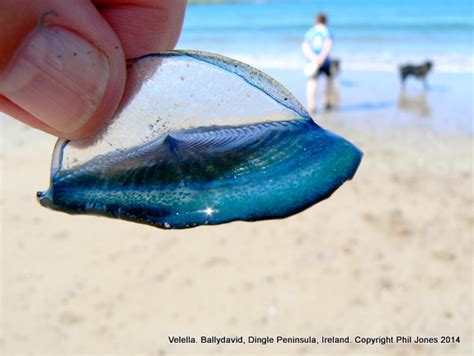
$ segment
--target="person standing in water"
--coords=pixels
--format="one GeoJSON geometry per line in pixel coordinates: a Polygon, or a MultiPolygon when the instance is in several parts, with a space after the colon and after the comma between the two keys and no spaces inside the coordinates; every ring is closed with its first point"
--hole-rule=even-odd
{"type": "Polygon", "coordinates": [[[305,73],[308,77],[307,88],[307,105],[308,111],[312,114],[316,113],[316,105],[318,78],[322,73],[326,75],[327,79],[326,86],[326,90],[323,99],[324,107],[329,110],[332,106],[330,101],[332,92],[333,82],[330,69],[331,67],[331,61],[329,55],[333,44],[333,40],[327,27],[327,16],[323,13],[319,13],[315,18],[315,25],[306,32],[302,45],[302,49],[305,56],[311,61],[305,69],[305,73]]]}

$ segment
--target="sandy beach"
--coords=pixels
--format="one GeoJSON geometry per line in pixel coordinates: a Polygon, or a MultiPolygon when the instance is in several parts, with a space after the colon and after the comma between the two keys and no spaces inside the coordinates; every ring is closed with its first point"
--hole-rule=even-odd
{"type": "MultiPolygon", "coordinates": [[[[342,98],[339,110],[318,115],[316,121],[324,127],[339,133],[359,146],[366,154],[354,179],[343,186],[329,199],[297,215],[286,219],[253,223],[236,222],[216,227],[203,227],[179,231],[168,231],[121,221],[89,216],[71,216],[45,209],[35,201],[35,192],[48,186],[50,157],[55,139],[2,116],[1,187],[2,314],[1,339],[2,355],[69,355],[98,354],[102,355],[239,354],[378,354],[391,355],[472,354],[472,236],[474,224],[472,186],[472,132],[464,128],[472,119],[472,76],[434,74],[431,79],[432,89],[423,94],[414,82],[407,90],[408,97],[401,97],[395,74],[373,73],[347,73],[339,84],[342,98]],[[192,336],[198,339],[202,336],[297,336],[351,336],[351,344],[274,344],[260,345],[170,344],[168,336],[192,336]],[[397,336],[436,337],[439,343],[372,345],[354,343],[354,337],[397,336]],[[461,343],[440,344],[441,336],[460,336],[461,343]]],[[[304,93],[304,79],[299,71],[273,71],[274,75],[301,98],[304,93]]]]}

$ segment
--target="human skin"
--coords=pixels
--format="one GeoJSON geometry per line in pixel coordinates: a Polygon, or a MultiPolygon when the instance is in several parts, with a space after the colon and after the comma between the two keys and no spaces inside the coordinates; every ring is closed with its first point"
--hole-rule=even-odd
{"type": "Polygon", "coordinates": [[[26,124],[59,137],[79,139],[93,135],[112,117],[120,102],[126,85],[126,60],[150,53],[171,50],[176,45],[182,26],[187,0],[0,0],[0,110],[26,124]]]}

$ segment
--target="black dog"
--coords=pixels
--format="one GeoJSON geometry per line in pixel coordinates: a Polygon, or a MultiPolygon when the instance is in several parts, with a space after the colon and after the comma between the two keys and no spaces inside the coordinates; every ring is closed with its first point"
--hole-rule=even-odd
{"type": "Polygon", "coordinates": [[[329,71],[332,77],[333,77],[337,76],[340,72],[341,68],[340,63],[341,62],[340,59],[331,59],[331,63],[329,71]]]}
{"type": "Polygon", "coordinates": [[[414,65],[410,64],[402,65],[399,67],[402,84],[404,86],[407,77],[412,76],[416,77],[418,80],[422,80],[426,89],[427,85],[428,87],[427,83],[426,78],[428,74],[432,69],[433,65],[431,61],[428,61],[420,65],[414,65]]]}

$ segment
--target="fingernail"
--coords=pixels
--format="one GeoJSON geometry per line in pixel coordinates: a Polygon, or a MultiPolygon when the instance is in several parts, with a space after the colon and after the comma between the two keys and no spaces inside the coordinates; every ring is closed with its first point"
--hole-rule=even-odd
{"type": "Polygon", "coordinates": [[[9,66],[0,78],[0,93],[19,106],[49,126],[62,133],[71,133],[84,126],[96,111],[104,95],[109,76],[109,63],[105,55],[90,43],[74,33],[63,28],[55,26],[36,30],[27,38],[13,58],[9,66]]]}

